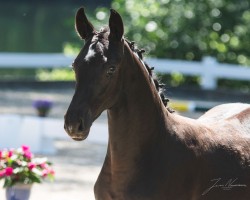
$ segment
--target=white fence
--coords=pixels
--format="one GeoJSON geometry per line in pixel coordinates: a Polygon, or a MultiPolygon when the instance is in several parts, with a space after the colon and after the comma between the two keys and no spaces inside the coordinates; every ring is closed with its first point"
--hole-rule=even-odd
{"type": "Polygon", "coordinates": [[[172,60],[166,59],[148,59],[147,61],[149,65],[154,66],[157,72],[166,73],[173,73],[177,72],[185,75],[196,76],[200,76],[201,80],[201,87],[204,89],[217,89],[217,80],[221,78],[225,79],[238,80],[243,80],[250,81],[250,67],[244,67],[239,65],[227,64],[222,64],[217,62],[215,58],[209,57],[205,57],[201,62],[189,61],[172,60]]]}
{"type": "MultiPolygon", "coordinates": [[[[17,148],[24,144],[30,146],[31,150],[35,153],[52,154],[56,153],[56,148],[54,145],[54,140],[56,139],[71,140],[64,130],[64,123],[62,119],[46,118],[37,117],[31,116],[25,116],[4,114],[0,116],[0,149],[9,148],[17,148]]],[[[89,136],[87,139],[88,141],[101,144],[107,144],[108,140],[108,130],[107,123],[102,123],[97,121],[93,125],[90,132],[89,136]]]]}
{"type": "MultiPolygon", "coordinates": [[[[222,64],[217,62],[215,58],[209,57],[205,57],[201,62],[176,60],[147,58],[146,60],[149,65],[154,67],[157,72],[172,74],[170,73],[180,73],[185,75],[194,76],[200,76],[201,80],[201,87],[204,89],[216,89],[217,85],[217,80],[221,78],[226,79],[239,80],[243,80],[250,81],[250,67],[245,67],[237,65],[227,64],[222,64]]],[[[69,56],[65,56],[64,54],[58,53],[0,53],[0,67],[17,68],[58,68],[70,66],[74,58],[75,57],[69,56]]]]}
{"type": "Polygon", "coordinates": [[[13,68],[56,68],[65,67],[69,66],[72,62],[74,58],[71,56],[67,56],[61,53],[0,53],[0,68],[4,67],[13,68]]]}

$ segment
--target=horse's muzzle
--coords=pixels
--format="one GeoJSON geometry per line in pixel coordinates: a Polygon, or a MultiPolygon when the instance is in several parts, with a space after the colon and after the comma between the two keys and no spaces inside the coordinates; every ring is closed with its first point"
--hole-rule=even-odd
{"type": "Polygon", "coordinates": [[[65,119],[64,128],[65,130],[71,138],[77,141],[81,141],[86,139],[88,136],[90,129],[90,128],[92,124],[92,120],[90,116],[86,117],[85,115],[84,119],[82,118],[78,120],[71,120],[72,118],[67,114],[65,115],[65,119]]]}
{"type": "Polygon", "coordinates": [[[86,139],[88,136],[90,129],[91,128],[83,129],[81,127],[82,125],[81,124],[73,126],[74,125],[66,125],[65,123],[64,128],[65,130],[71,138],[77,141],[81,141],[86,139]]]}

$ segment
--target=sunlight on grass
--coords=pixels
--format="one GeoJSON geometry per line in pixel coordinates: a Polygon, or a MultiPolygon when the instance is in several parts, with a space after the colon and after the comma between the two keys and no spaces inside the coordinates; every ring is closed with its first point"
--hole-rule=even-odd
{"type": "Polygon", "coordinates": [[[54,70],[41,69],[40,71],[39,69],[36,75],[36,79],[40,81],[71,81],[75,80],[74,72],[70,69],[52,69],[54,70]]]}

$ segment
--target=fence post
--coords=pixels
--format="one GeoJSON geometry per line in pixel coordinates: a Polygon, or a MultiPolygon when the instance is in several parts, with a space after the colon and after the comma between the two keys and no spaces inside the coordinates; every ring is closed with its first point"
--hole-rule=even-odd
{"type": "Polygon", "coordinates": [[[201,84],[200,82],[202,89],[204,89],[213,90],[217,88],[217,77],[216,77],[214,72],[216,69],[217,64],[217,60],[215,58],[211,57],[204,57],[202,60],[201,80],[201,84]]]}

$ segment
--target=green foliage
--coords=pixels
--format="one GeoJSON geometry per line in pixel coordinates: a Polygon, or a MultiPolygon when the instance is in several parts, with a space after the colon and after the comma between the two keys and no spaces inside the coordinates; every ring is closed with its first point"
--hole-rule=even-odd
{"type": "Polygon", "coordinates": [[[12,69],[5,67],[7,68],[0,68],[0,79],[1,81],[8,80],[33,80],[35,76],[36,73],[36,69],[21,69],[23,68],[17,69],[12,69]]]}
{"type": "Polygon", "coordinates": [[[2,1],[0,8],[0,25],[1,29],[0,46],[0,51],[7,52],[58,52],[62,51],[64,42],[76,42],[78,37],[75,37],[73,22],[76,9],[81,5],[70,2],[57,3],[51,2],[47,4],[44,2],[25,2],[21,1],[14,3],[10,1],[2,1]]]}
{"type": "Polygon", "coordinates": [[[36,75],[36,79],[40,81],[70,81],[75,80],[75,77],[74,72],[70,69],[50,69],[52,70],[46,69],[41,69],[39,70],[38,70],[36,75]]]}
{"type": "Polygon", "coordinates": [[[170,85],[175,87],[180,86],[187,86],[197,87],[199,84],[200,79],[196,76],[185,76],[179,73],[165,74],[161,73],[157,73],[157,76],[161,82],[166,83],[167,83],[168,87],[170,85]]]}
{"type": "MultiPolygon", "coordinates": [[[[113,8],[118,10],[123,17],[126,30],[126,35],[129,39],[137,42],[140,46],[145,48],[150,52],[150,56],[176,59],[199,60],[206,55],[216,57],[220,62],[235,63],[239,63],[245,65],[250,65],[250,42],[248,42],[250,37],[250,21],[249,0],[243,0],[239,1],[233,0],[202,0],[198,1],[194,0],[147,0],[143,1],[137,0],[114,0],[112,4],[113,8]]],[[[97,10],[96,15],[101,12],[108,13],[107,9],[102,8],[97,10]]],[[[97,17],[100,21],[107,20],[107,17],[97,17]]]]}
{"type": "Polygon", "coordinates": [[[75,80],[74,72],[69,68],[59,68],[57,69],[0,69],[0,79],[3,81],[17,80],[22,81],[35,81],[33,80],[42,81],[71,81],[75,80]]]}
{"type": "MultiPolygon", "coordinates": [[[[137,0],[113,0],[112,7],[118,11],[122,16],[124,21],[126,36],[129,40],[134,41],[142,48],[146,49],[151,57],[178,59],[187,60],[200,60],[207,55],[217,58],[218,62],[233,63],[245,65],[250,65],[250,44],[249,40],[250,36],[250,4],[249,0],[243,0],[239,1],[233,0],[202,0],[198,1],[194,0],[147,0],[143,1],[137,0]]],[[[186,77],[180,74],[165,75],[161,74],[161,79],[169,85],[175,86],[188,85],[199,85],[199,77],[186,77]]],[[[241,82],[220,80],[219,87],[224,88],[231,87],[240,89],[246,91],[250,90],[249,82],[241,82]]],[[[108,9],[102,8],[96,9],[96,17],[98,22],[107,22],[108,18],[108,9]]]]}
{"type": "MultiPolygon", "coordinates": [[[[115,9],[121,14],[124,21],[126,36],[130,41],[134,40],[141,48],[145,48],[148,54],[152,57],[193,60],[200,60],[207,55],[215,57],[221,62],[232,63],[236,63],[244,65],[250,65],[250,0],[175,0],[113,0],[111,7],[115,9]]],[[[83,44],[76,35],[74,28],[74,18],[76,10],[80,5],[64,1],[64,3],[56,4],[39,4],[17,3],[3,2],[3,6],[0,8],[1,12],[0,24],[3,28],[2,32],[4,36],[0,38],[0,51],[57,52],[62,50],[67,54],[76,55],[83,44]]],[[[15,78],[23,79],[24,75],[31,79],[37,78],[37,80],[74,80],[73,72],[69,70],[13,70],[12,71],[6,70],[0,71],[0,76],[1,80],[17,79],[15,78]]],[[[98,30],[101,26],[108,23],[109,13],[109,9],[104,7],[99,7],[95,12],[90,8],[86,8],[88,17],[98,30]]],[[[174,74],[170,75],[166,75],[164,81],[174,86],[189,84],[198,85],[199,81],[198,77],[186,77],[179,74],[174,74]]],[[[250,90],[249,82],[237,82],[222,80],[218,83],[222,87],[244,88],[243,91],[250,90]]]]}

